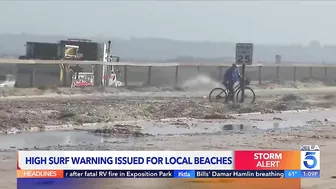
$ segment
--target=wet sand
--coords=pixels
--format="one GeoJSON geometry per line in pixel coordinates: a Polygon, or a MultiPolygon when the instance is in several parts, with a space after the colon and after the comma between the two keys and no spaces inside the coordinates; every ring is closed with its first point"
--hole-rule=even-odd
{"type": "MultiPolygon", "coordinates": [[[[29,133],[22,137],[18,135],[2,135],[6,142],[1,142],[0,163],[0,185],[4,188],[16,188],[15,167],[15,153],[16,149],[55,150],[206,150],[259,149],[293,149],[298,150],[301,144],[319,144],[321,148],[321,179],[307,179],[303,181],[302,188],[307,189],[331,189],[336,187],[335,168],[333,161],[336,154],[334,150],[336,134],[334,110],[322,113],[313,112],[303,113],[305,118],[297,118],[297,114],[275,113],[285,110],[320,108],[334,108],[335,96],[325,93],[307,94],[287,95],[265,95],[259,99],[256,105],[226,105],[209,103],[207,99],[187,96],[177,97],[129,97],[122,96],[117,98],[109,96],[89,97],[82,99],[56,98],[27,100],[23,99],[9,100],[4,100],[0,102],[2,121],[7,121],[1,124],[2,130],[16,132],[30,128],[37,127],[45,130],[47,125],[54,126],[72,123],[72,128],[86,128],[83,125],[95,122],[99,122],[112,132],[112,136],[101,135],[101,133],[73,132],[56,134],[50,133],[29,133]],[[226,124],[239,125],[242,122],[246,129],[223,129],[226,124]],[[158,129],[150,130],[136,130],[145,127],[147,121],[152,123],[158,129]],[[121,129],[115,128],[115,124],[124,124],[130,132],[121,129]],[[245,115],[241,114],[261,111],[270,114],[245,115]],[[181,134],[174,132],[179,129],[186,132],[181,134]],[[133,135],[147,131],[148,135],[133,135]],[[216,123],[221,130],[212,128],[216,123]],[[167,131],[167,127],[174,128],[167,131]],[[46,139],[52,143],[45,143],[46,139]],[[142,119],[144,122],[135,122],[142,119]],[[280,123],[274,125],[274,121],[280,123]],[[170,120],[166,118],[177,118],[170,120]],[[184,119],[179,117],[189,117],[184,119]]],[[[127,189],[136,188],[183,188],[195,188],[195,183],[190,183],[180,180],[158,180],[132,179],[131,183],[129,179],[105,179],[91,188],[123,188],[127,189]]],[[[213,185],[197,185],[207,188],[218,188],[213,185]]]]}
{"type": "MultiPolygon", "coordinates": [[[[331,189],[336,185],[336,180],[330,177],[335,176],[335,165],[333,162],[335,154],[334,148],[336,135],[335,126],[329,125],[320,126],[316,126],[304,129],[292,130],[267,131],[245,132],[211,135],[175,136],[135,138],[130,139],[128,142],[106,142],[99,144],[83,144],[74,146],[61,144],[53,148],[48,147],[44,149],[71,150],[161,150],[221,150],[244,149],[285,149],[283,150],[293,149],[297,150],[301,144],[319,144],[321,147],[321,179],[305,179],[302,183],[302,188],[307,189],[331,189]]],[[[131,183],[129,179],[104,179],[104,181],[99,183],[100,188],[124,188],[128,189],[135,188],[154,188],[161,185],[165,188],[191,188],[191,184],[178,180],[162,180],[154,179],[149,181],[142,179],[132,179],[131,183]]],[[[15,173],[15,152],[0,152],[1,162],[0,176],[4,179],[0,179],[0,184],[4,188],[16,188],[15,173]]]]}

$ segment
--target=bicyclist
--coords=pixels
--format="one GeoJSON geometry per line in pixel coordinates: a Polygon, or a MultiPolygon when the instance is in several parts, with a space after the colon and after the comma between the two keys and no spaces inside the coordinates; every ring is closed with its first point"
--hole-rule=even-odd
{"type": "Polygon", "coordinates": [[[234,84],[242,78],[242,77],[238,69],[237,63],[236,65],[235,63],[228,69],[227,69],[224,75],[224,80],[222,84],[228,89],[229,93],[229,98],[232,99],[234,94],[234,84]]]}

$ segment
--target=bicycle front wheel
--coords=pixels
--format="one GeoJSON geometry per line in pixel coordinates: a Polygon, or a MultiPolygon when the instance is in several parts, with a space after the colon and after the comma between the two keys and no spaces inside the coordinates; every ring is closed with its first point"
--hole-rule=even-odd
{"type": "MultiPolygon", "coordinates": [[[[252,88],[248,87],[250,86],[245,86],[244,95],[244,102],[249,103],[254,103],[255,101],[255,97],[256,99],[255,93],[252,88]]],[[[241,102],[241,94],[242,90],[240,87],[236,93],[236,98],[237,102],[241,102]]]]}
{"type": "Polygon", "coordinates": [[[228,96],[226,91],[222,88],[215,88],[210,92],[209,97],[209,101],[212,102],[225,102],[227,100],[228,96]]]}

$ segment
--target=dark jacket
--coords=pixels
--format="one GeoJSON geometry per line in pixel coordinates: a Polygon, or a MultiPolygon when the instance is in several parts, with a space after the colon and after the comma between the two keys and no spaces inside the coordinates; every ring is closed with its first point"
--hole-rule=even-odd
{"type": "Polygon", "coordinates": [[[228,69],[227,69],[224,75],[224,82],[231,82],[235,83],[235,82],[239,81],[239,72],[237,68],[231,67],[228,69]]]}

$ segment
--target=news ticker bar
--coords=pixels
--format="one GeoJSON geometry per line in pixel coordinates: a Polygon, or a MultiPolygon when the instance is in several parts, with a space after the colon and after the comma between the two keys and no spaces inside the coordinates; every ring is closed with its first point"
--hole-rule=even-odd
{"type": "Polygon", "coordinates": [[[83,178],[320,178],[320,170],[254,170],[17,170],[17,178],[83,178]]]}

